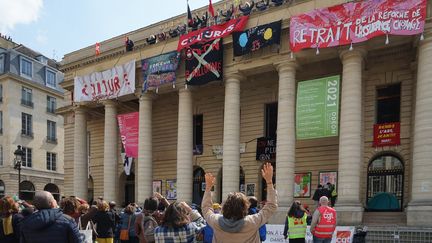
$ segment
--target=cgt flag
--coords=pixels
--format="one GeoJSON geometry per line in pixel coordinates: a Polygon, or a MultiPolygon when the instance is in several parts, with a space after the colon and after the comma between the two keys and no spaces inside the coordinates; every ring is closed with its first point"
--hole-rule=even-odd
{"type": "Polygon", "coordinates": [[[186,51],[185,70],[186,84],[191,85],[202,85],[212,81],[218,80],[222,80],[223,62],[223,48],[222,39],[218,39],[202,44],[196,44],[189,47],[186,51]]]}
{"type": "Polygon", "coordinates": [[[242,32],[237,32],[233,33],[234,56],[241,56],[260,49],[273,44],[280,44],[281,28],[281,21],[277,21],[271,23],[262,25],[246,30],[242,32]]]}

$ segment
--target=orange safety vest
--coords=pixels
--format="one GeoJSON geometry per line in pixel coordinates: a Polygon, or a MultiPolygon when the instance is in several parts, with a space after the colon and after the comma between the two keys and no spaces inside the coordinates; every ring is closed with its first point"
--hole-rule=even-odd
{"type": "Polygon", "coordinates": [[[332,238],[333,232],[335,231],[336,225],[336,212],[333,208],[326,206],[320,206],[317,210],[319,211],[321,216],[320,217],[319,222],[314,229],[312,233],[315,237],[320,238],[332,238]]]}

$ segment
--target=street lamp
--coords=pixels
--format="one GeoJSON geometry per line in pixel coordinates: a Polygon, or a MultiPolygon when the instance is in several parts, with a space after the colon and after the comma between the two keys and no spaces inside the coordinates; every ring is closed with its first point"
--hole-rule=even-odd
{"type": "Polygon", "coordinates": [[[20,145],[18,145],[17,148],[14,153],[15,157],[14,162],[14,169],[18,170],[18,197],[20,197],[20,194],[21,190],[20,191],[21,174],[22,158],[24,155],[24,151],[22,150],[20,145]]]}

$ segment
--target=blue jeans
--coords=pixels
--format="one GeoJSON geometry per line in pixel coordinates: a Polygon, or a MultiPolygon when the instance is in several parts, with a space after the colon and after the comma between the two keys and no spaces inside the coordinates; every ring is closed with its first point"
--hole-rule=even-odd
{"type": "Polygon", "coordinates": [[[332,238],[318,238],[315,236],[313,236],[313,243],[331,243],[332,238]]]}

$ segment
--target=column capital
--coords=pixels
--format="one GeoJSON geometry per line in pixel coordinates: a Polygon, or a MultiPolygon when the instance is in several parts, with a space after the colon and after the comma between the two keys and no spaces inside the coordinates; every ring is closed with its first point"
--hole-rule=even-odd
{"type": "Polygon", "coordinates": [[[363,59],[365,58],[367,54],[367,50],[365,48],[359,47],[354,47],[354,49],[350,50],[340,50],[339,53],[340,59],[343,61],[352,58],[359,58],[363,59]]]}
{"type": "Polygon", "coordinates": [[[106,107],[115,107],[117,106],[117,102],[116,102],[112,100],[104,100],[100,102],[106,107]]]}
{"type": "Polygon", "coordinates": [[[156,95],[152,92],[146,92],[144,93],[143,93],[139,95],[137,95],[137,96],[139,100],[139,101],[152,100],[156,98],[156,95]]]}
{"type": "Polygon", "coordinates": [[[242,81],[246,80],[246,77],[241,71],[237,70],[232,70],[234,71],[229,71],[224,73],[224,80],[228,80],[228,79],[232,81],[233,80],[242,81]]]}
{"type": "Polygon", "coordinates": [[[297,60],[295,58],[291,58],[289,56],[287,60],[282,60],[274,62],[273,64],[278,72],[290,71],[295,70],[299,67],[297,60]]]}
{"type": "Polygon", "coordinates": [[[85,114],[87,112],[88,108],[84,106],[80,105],[76,105],[78,106],[74,106],[72,109],[75,114],[79,113],[81,114],[85,114]]]}

